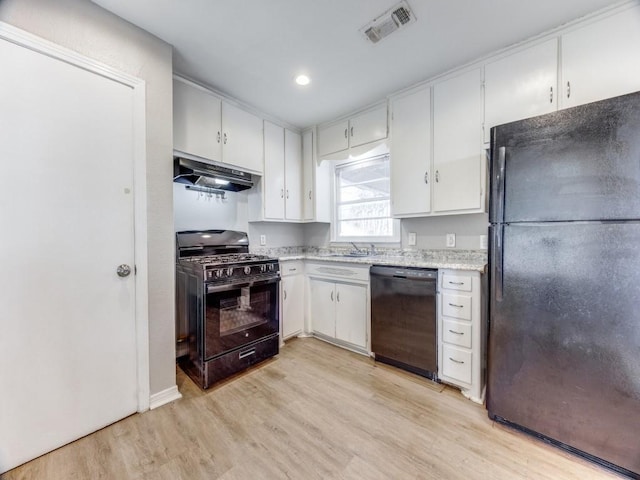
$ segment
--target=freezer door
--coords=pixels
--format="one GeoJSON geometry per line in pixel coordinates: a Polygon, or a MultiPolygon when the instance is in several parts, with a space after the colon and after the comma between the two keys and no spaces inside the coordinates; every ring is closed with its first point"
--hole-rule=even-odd
{"type": "Polygon", "coordinates": [[[490,219],[492,223],[618,219],[640,219],[640,92],[496,127],[492,133],[491,200],[490,219]],[[500,213],[503,205],[504,215],[500,213]]]}
{"type": "Polygon", "coordinates": [[[502,270],[499,280],[492,271],[489,338],[487,407],[491,417],[496,416],[634,472],[640,472],[640,278],[640,223],[599,223],[532,224],[502,226],[502,250],[492,252],[492,268],[496,257],[502,258],[502,270]],[[497,298],[495,284],[500,281],[501,297],[497,298]]]}

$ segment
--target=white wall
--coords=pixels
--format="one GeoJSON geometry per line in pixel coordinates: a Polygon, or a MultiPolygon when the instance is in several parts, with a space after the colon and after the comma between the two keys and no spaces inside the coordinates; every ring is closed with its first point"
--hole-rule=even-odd
{"type": "Polygon", "coordinates": [[[199,192],[187,190],[183,184],[173,183],[174,205],[174,225],[175,231],[205,229],[221,229],[247,231],[247,194],[243,192],[225,192],[225,199],[199,192]]]}
{"type": "Polygon", "coordinates": [[[171,46],[86,0],[0,0],[0,20],[127,73],[146,80],[146,126],[148,230],[149,304],[150,391],[153,394],[175,386],[174,260],[174,246],[172,218],[172,50],[171,46]]]}
{"type": "Polygon", "coordinates": [[[304,246],[304,230],[303,225],[273,222],[256,222],[248,223],[248,195],[246,191],[240,192],[225,192],[225,199],[185,189],[183,184],[174,183],[174,231],[198,229],[227,229],[248,232],[250,245],[255,247],[260,246],[260,236],[265,234],[267,247],[297,246],[304,246]]]}
{"type": "MultiPolygon", "coordinates": [[[[468,214],[466,215],[456,215],[437,217],[426,217],[406,219],[401,219],[401,245],[395,244],[389,244],[389,246],[406,248],[427,249],[437,249],[446,248],[446,233],[456,233],[456,249],[480,249],[480,235],[487,235],[488,227],[488,214],[468,214]],[[409,247],[408,242],[408,235],[411,231],[416,233],[417,243],[415,247],[409,247]]],[[[330,224],[314,223],[305,225],[304,230],[304,245],[320,247],[330,246],[330,224]]]]}

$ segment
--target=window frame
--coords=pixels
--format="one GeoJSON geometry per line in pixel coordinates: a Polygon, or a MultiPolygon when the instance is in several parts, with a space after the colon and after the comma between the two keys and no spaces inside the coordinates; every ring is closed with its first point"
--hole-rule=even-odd
{"type": "MultiPolygon", "coordinates": [[[[393,234],[386,236],[343,236],[339,235],[339,216],[338,214],[340,206],[348,204],[349,202],[342,203],[338,202],[339,190],[339,186],[338,177],[340,169],[349,167],[364,163],[385,159],[390,162],[391,161],[389,152],[381,154],[368,156],[364,158],[352,159],[343,162],[339,162],[333,165],[332,184],[332,201],[331,242],[336,243],[367,243],[371,244],[378,243],[400,243],[401,239],[401,227],[400,220],[391,216],[391,205],[389,205],[390,217],[384,217],[392,220],[392,228],[393,234]]],[[[390,192],[388,200],[391,204],[391,180],[389,175],[388,179],[390,192]]],[[[380,199],[372,199],[372,203],[380,199]]]]}

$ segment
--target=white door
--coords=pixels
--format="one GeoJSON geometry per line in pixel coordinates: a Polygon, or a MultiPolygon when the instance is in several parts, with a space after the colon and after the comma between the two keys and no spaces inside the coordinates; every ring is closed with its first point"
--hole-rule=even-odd
{"type": "Polygon", "coordinates": [[[416,215],[429,213],[431,209],[431,195],[430,186],[434,179],[430,172],[431,164],[431,90],[427,87],[410,94],[392,100],[392,133],[391,156],[391,181],[392,211],[393,215],[416,215]]]}
{"type": "Polygon", "coordinates": [[[310,294],[311,327],[314,332],[320,333],[332,338],[335,337],[335,283],[312,278],[309,280],[310,294]]]}
{"type": "Polygon", "coordinates": [[[349,133],[350,139],[349,141],[350,147],[354,147],[382,139],[387,138],[387,110],[386,105],[361,114],[351,119],[349,123],[349,133]]]}
{"type": "Polygon", "coordinates": [[[349,145],[348,134],[349,125],[347,120],[341,122],[323,127],[318,130],[318,155],[322,157],[322,156],[347,149],[349,145]]]}
{"type": "Polygon", "coordinates": [[[304,277],[301,275],[294,275],[290,276],[282,277],[281,285],[282,289],[282,338],[285,339],[302,331],[304,324],[304,277]]]}
{"type": "Polygon", "coordinates": [[[301,135],[285,128],[285,150],[284,154],[285,176],[285,218],[288,220],[302,220],[302,152],[301,135]]]}
{"type": "Polygon", "coordinates": [[[284,128],[266,121],[264,123],[264,175],[262,181],[264,192],[264,218],[284,220],[285,208],[285,203],[284,199],[285,191],[285,184],[284,157],[285,153],[284,140],[284,128]]]}
{"type": "Polygon", "coordinates": [[[314,170],[315,164],[313,156],[313,130],[307,130],[302,136],[302,153],[303,175],[303,220],[314,220],[314,170]]]}
{"type": "Polygon", "coordinates": [[[263,137],[263,119],[226,102],[222,102],[223,151],[223,161],[237,167],[263,173],[264,155],[263,137]]]}
{"type": "Polygon", "coordinates": [[[556,111],[558,95],[557,87],[558,41],[555,37],[551,39],[485,65],[485,117],[484,142],[490,142],[490,129],[497,125],[556,111]]]}
{"type": "Polygon", "coordinates": [[[0,410],[0,473],[123,418],[137,411],[137,380],[134,276],[118,277],[115,269],[122,263],[134,268],[133,227],[133,89],[123,84],[0,39],[0,157],[3,163],[0,178],[0,304],[2,309],[0,343],[0,385],[4,386],[0,410]]]}
{"type": "Polygon", "coordinates": [[[364,348],[367,346],[367,334],[366,330],[367,318],[367,295],[366,288],[360,285],[342,284],[336,284],[336,338],[364,348]]]}
{"type": "Polygon", "coordinates": [[[440,212],[468,210],[478,210],[481,206],[481,186],[482,106],[480,69],[474,69],[434,85],[433,101],[434,143],[433,174],[434,178],[433,207],[434,212],[440,212]]]}

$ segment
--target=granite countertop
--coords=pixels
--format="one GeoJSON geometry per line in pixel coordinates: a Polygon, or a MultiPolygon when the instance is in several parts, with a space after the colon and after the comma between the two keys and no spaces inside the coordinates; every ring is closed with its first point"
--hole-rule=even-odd
{"type": "Polygon", "coordinates": [[[349,263],[363,265],[382,265],[439,269],[453,269],[486,272],[487,262],[487,250],[417,250],[383,249],[376,250],[375,256],[352,256],[348,255],[350,249],[306,247],[281,247],[279,248],[262,248],[254,252],[277,257],[280,261],[307,260],[340,263],[349,263]]]}

